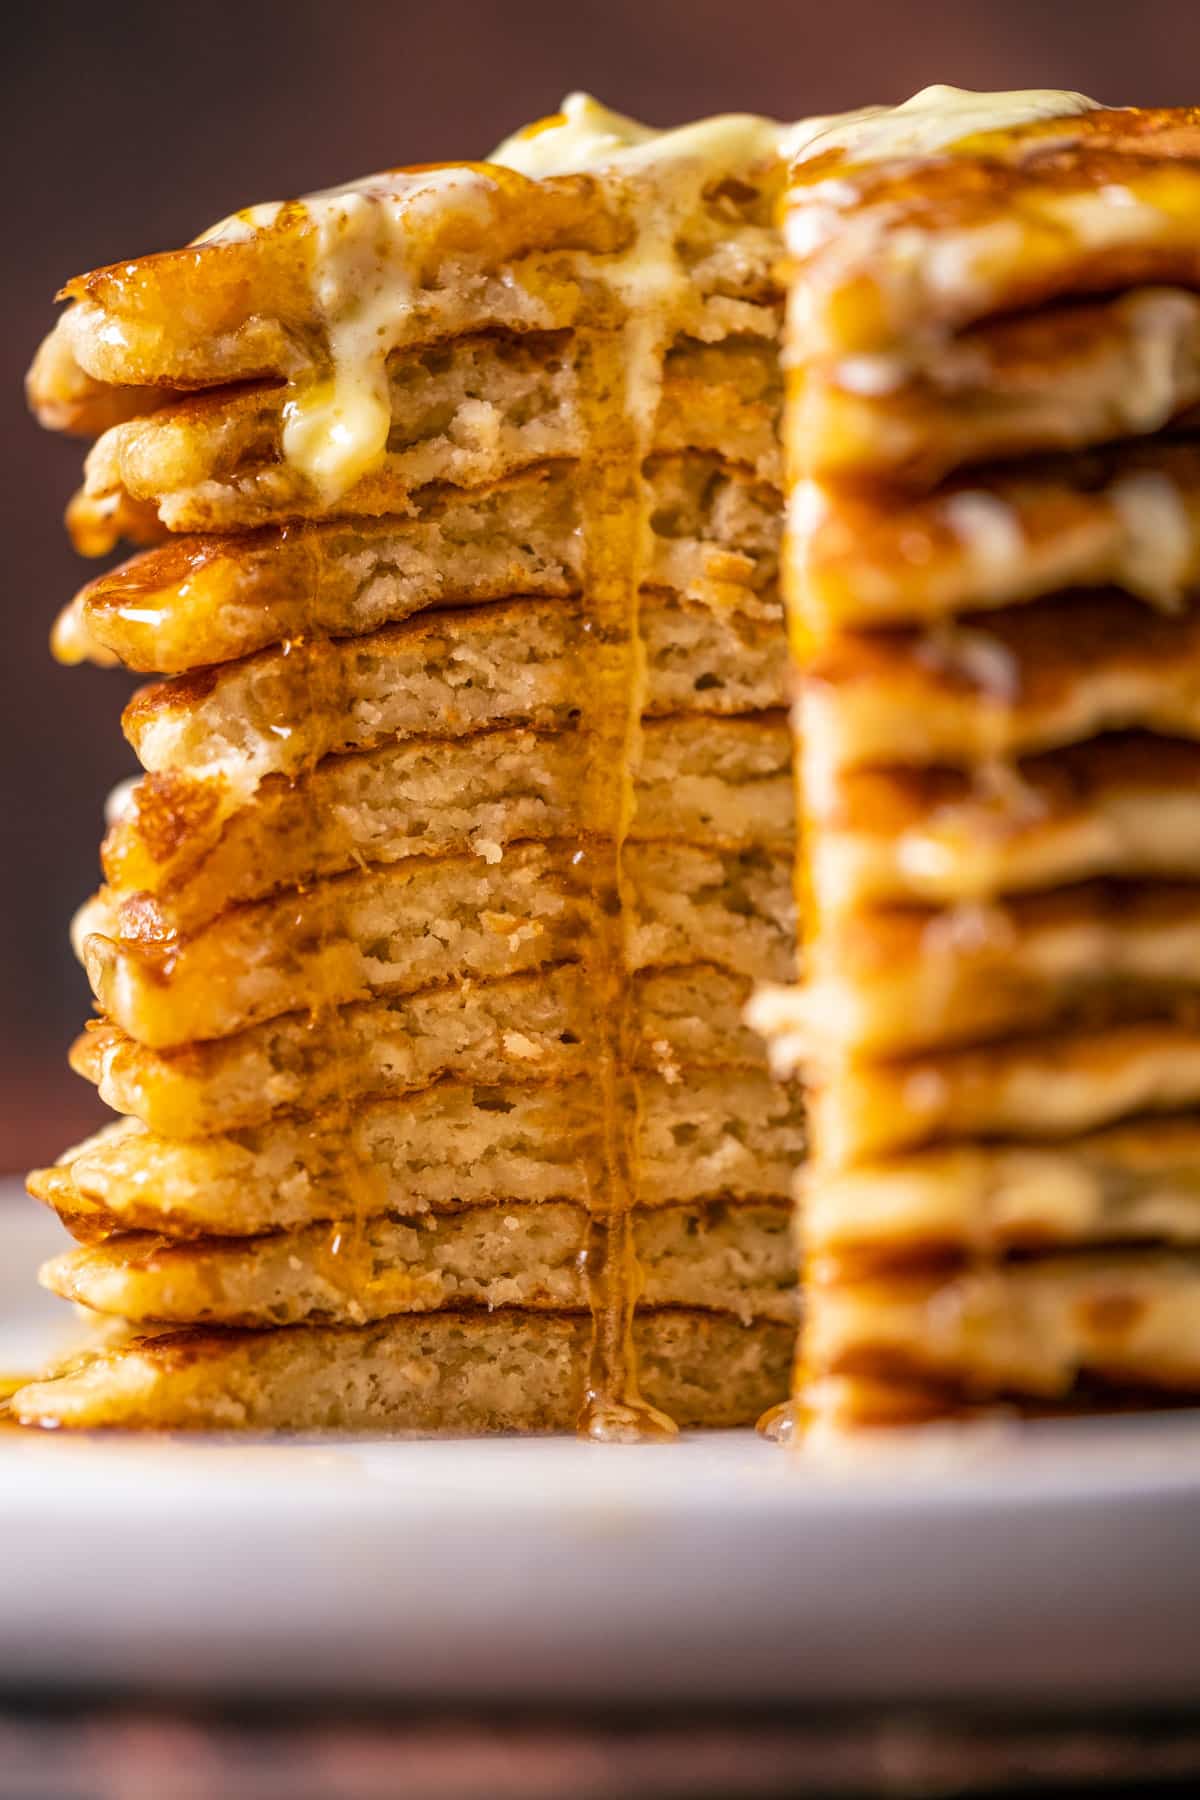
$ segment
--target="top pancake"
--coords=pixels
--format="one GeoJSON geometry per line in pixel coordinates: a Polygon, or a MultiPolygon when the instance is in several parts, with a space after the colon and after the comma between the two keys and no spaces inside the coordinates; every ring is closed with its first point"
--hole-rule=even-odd
{"type": "Polygon", "coordinates": [[[1078,97],[1064,95],[1061,116],[1035,118],[1005,129],[951,133],[928,147],[882,132],[874,143],[835,130],[811,143],[791,175],[784,231],[801,298],[792,310],[792,347],[797,358],[817,360],[842,356],[891,356],[944,338],[982,319],[1075,296],[1109,293],[1150,282],[1200,287],[1200,248],[1193,224],[1200,201],[1200,110],[1077,108],[1078,97]]]}
{"type": "Polygon", "coordinates": [[[506,169],[464,165],[388,170],[355,186],[303,200],[247,208],[184,249],[135,258],[81,275],[66,283],[60,296],[73,302],[41,349],[29,374],[29,398],[43,423],[93,434],[112,414],[108,388],[138,385],[183,392],[251,379],[290,379],[315,358],[323,323],[313,278],[327,238],[338,234],[340,221],[368,219],[377,241],[360,256],[359,276],[379,278],[392,247],[415,285],[412,302],[395,343],[429,342],[486,326],[557,329],[575,322],[582,298],[571,253],[612,254],[630,241],[633,223],[617,202],[609,207],[597,180],[584,176],[537,184],[506,169]]]}

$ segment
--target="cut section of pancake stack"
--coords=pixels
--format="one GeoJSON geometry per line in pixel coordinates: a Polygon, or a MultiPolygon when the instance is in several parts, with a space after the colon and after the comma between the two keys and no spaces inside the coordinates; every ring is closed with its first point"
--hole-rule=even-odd
{"type": "Polygon", "coordinates": [[[814,1154],[801,1184],[807,1284],[800,1414],[828,1428],[962,1414],[999,1401],[1038,1411],[1198,1394],[1200,1375],[1200,446],[1200,113],[1103,110],[1070,95],[965,96],[943,89],[833,127],[795,167],[786,223],[793,286],[789,322],[790,602],[803,685],[802,856],[807,909],[805,989],[766,1004],[781,1066],[810,1059],[814,1154]]]}
{"type": "Polygon", "coordinates": [[[124,727],[146,773],[113,806],[101,892],[80,912],[76,937],[101,1014],[75,1047],[73,1062],[123,1118],[30,1180],[80,1242],[45,1271],[51,1288],[118,1322],[102,1347],[16,1396],[27,1423],[439,1430],[588,1429],[600,1437],[749,1422],[787,1388],[795,1303],[787,1192],[804,1137],[795,1086],[772,1081],[741,1011],[755,981],[787,979],[792,965],[792,799],[776,552],[779,500],[774,210],[783,178],[778,130],[760,120],[715,121],[661,139],[581,100],[487,164],[393,173],[312,200],[240,213],[190,248],[81,277],[30,378],[45,423],[97,437],[70,520],[81,548],[102,552],[124,536],[148,547],[83,590],[56,628],[58,654],[157,674],[127,708],[124,727]]]}

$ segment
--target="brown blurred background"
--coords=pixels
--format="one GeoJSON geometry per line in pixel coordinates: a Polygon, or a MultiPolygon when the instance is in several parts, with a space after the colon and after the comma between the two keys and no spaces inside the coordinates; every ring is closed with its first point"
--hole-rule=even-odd
{"type": "Polygon", "coordinates": [[[7,225],[0,346],[6,595],[0,626],[0,791],[4,823],[0,855],[0,1172],[49,1158],[98,1120],[98,1103],[65,1067],[65,1048],[87,1012],[87,989],[66,942],[68,916],[94,884],[103,796],[133,765],[117,721],[129,680],[117,674],[56,668],[45,644],[53,615],[86,573],[66,545],[59,517],[79,472],[80,446],[41,434],[25,416],[19,383],[31,353],[51,319],[53,291],[69,274],[130,254],[174,246],[243,203],[293,194],[392,163],[481,155],[518,123],[553,109],[564,90],[583,85],[610,104],[661,125],[717,110],[758,110],[789,117],[900,97],[933,80],[981,88],[1065,85],[1113,102],[1200,103],[1200,0],[602,0],[211,0],[110,0],[107,5],[1,0],[0,130],[5,141],[7,225]]]}

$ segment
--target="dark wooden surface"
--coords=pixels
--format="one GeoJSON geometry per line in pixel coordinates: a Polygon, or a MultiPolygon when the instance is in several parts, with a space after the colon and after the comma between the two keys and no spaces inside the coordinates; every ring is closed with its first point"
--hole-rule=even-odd
{"type": "Polygon", "coordinates": [[[916,1796],[1200,1794],[1200,1720],[1085,1720],[1033,1723],[1001,1719],[843,1718],[684,1718],[652,1721],[435,1717],[322,1717],[311,1708],[261,1718],[151,1710],[125,1705],[0,1704],[0,1800],[359,1800],[425,1796],[434,1800],[591,1800],[620,1795],[621,1800],[755,1800],[767,1796],[886,1796],[890,1800],[915,1800],[916,1796]]]}

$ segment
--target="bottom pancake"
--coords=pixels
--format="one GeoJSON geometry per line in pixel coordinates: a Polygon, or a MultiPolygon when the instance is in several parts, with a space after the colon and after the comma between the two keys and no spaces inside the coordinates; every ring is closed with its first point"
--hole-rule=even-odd
{"type": "MultiPolygon", "coordinates": [[[[477,1305],[585,1310],[589,1300],[583,1255],[588,1241],[589,1216],[585,1208],[561,1202],[476,1207],[409,1218],[390,1217],[243,1240],[216,1239],[174,1244],[154,1234],[133,1233],[65,1252],[43,1267],[42,1284],[99,1312],[136,1322],[268,1326],[307,1322],[366,1323],[398,1313],[477,1305]]],[[[645,1305],[706,1308],[786,1321],[796,1312],[795,1256],[786,1201],[664,1207],[635,1213],[635,1244],[645,1305]]]]}
{"type": "Polygon", "coordinates": [[[818,1421],[847,1400],[846,1380],[874,1396],[877,1419],[951,1415],[965,1408],[1002,1400],[1051,1409],[1087,1399],[1098,1387],[1113,1392],[1200,1397],[1200,1253],[1147,1250],[1047,1256],[1034,1260],[818,1285],[809,1290],[803,1354],[809,1383],[802,1401],[818,1421]]]}
{"type": "MultiPolygon", "coordinates": [[[[10,1404],[20,1423],[45,1427],[343,1431],[411,1434],[573,1431],[584,1404],[592,1326],[586,1314],[503,1311],[407,1315],[364,1327],[295,1327],[256,1332],[197,1329],[144,1338],[79,1359],[56,1374],[19,1390],[10,1404]]],[[[681,1310],[638,1313],[633,1327],[642,1394],[681,1426],[728,1428],[751,1423],[787,1392],[794,1335],[790,1325],[764,1320],[747,1326],[727,1315],[681,1310]]]]}

